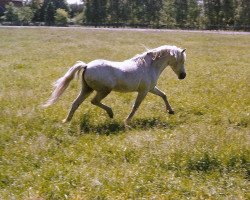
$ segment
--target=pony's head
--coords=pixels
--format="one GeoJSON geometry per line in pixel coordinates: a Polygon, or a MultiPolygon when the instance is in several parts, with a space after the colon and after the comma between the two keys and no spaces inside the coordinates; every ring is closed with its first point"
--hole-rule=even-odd
{"type": "Polygon", "coordinates": [[[172,60],[171,58],[169,63],[168,63],[172,69],[178,77],[178,79],[184,79],[186,76],[185,65],[184,65],[186,58],[186,52],[185,54],[186,49],[180,50],[182,49],[176,49],[171,51],[170,52],[171,57],[172,55],[172,60]]]}
{"type": "Polygon", "coordinates": [[[163,67],[162,70],[167,66],[169,65],[175,73],[179,79],[183,79],[186,77],[186,73],[184,64],[186,59],[186,52],[185,54],[186,49],[181,49],[175,46],[172,46],[164,45],[154,49],[147,49],[147,51],[142,54],[136,56],[131,59],[137,62],[137,63],[142,64],[148,63],[150,65],[163,67]]]}
{"type": "Polygon", "coordinates": [[[186,77],[186,73],[184,64],[186,59],[186,55],[185,50],[187,49],[182,49],[175,47],[177,46],[171,46],[165,45],[155,49],[149,50],[144,58],[144,59],[146,62],[148,58],[149,59],[148,63],[153,63],[159,66],[164,66],[169,65],[172,69],[179,79],[183,79],[186,77]]]}

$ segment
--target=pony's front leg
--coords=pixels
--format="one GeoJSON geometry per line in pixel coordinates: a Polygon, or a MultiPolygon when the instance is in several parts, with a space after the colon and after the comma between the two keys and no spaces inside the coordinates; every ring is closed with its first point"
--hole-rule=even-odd
{"type": "Polygon", "coordinates": [[[155,86],[153,90],[152,90],[149,92],[158,96],[162,97],[163,101],[164,100],[166,107],[166,108],[169,113],[170,114],[174,114],[174,111],[171,106],[167,99],[167,98],[166,94],[159,89],[155,86]]]}
{"type": "Polygon", "coordinates": [[[128,116],[125,121],[125,126],[129,126],[128,125],[130,122],[135,113],[139,107],[141,103],[145,97],[147,95],[148,91],[144,91],[142,92],[138,92],[138,95],[136,99],[135,104],[134,104],[131,112],[128,116]]]}

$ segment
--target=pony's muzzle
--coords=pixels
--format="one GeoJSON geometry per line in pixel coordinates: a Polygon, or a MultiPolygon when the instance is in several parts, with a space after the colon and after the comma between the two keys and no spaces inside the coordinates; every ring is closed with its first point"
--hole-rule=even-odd
{"type": "Polygon", "coordinates": [[[185,79],[186,75],[186,73],[185,72],[181,72],[179,75],[178,79],[185,79]]]}

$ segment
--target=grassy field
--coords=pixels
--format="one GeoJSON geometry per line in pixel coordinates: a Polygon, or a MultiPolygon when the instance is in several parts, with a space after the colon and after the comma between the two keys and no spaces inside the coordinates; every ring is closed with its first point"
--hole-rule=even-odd
{"type": "Polygon", "coordinates": [[[250,199],[250,147],[249,127],[250,115],[250,35],[232,35],[178,32],[146,32],[98,30],[43,28],[31,29],[0,28],[0,144],[0,199],[127,199],[250,199]],[[114,60],[124,60],[144,51],[142,44],[151,48],[169,44],[187,48],[187,78],[180,82],[169,67],[164,71],[158,83],[159,88],[166,92],[176,114],[170,117],[166,112],[163,101],[158,97],[149,94],[134,117],[131,130],[125,130],[123,121],[130,111],[136,95],[135,93],[112,93],[103,101],[114,109],[115,118],[111,121],[104,111],[92,105],[89,100],[92,96],[78,109],[71,123],[61,125],[61,120],[65,117],[72,102],[79,92],[80,82],[74,81],[56,105],[44,110],[39,107],[51,94],[51,83],[61,76],[78,60],[86,62],[99,58],[114,60]]]}

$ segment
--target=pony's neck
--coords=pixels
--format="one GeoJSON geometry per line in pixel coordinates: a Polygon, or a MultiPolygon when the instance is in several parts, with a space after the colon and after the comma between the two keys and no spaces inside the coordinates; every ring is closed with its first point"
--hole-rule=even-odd
{"type": "Polygon", "coordinates": [[[152,64],[154,69],[157,76],[158,77],[160,76],[163,71],[168,65],[168,62],[165,57],[165,59],[163,58],[159,58],[161,59],[157,60],[152,64]]]}

